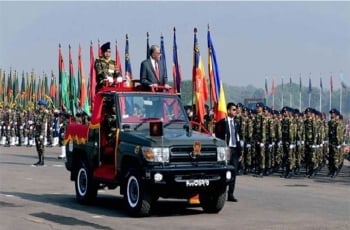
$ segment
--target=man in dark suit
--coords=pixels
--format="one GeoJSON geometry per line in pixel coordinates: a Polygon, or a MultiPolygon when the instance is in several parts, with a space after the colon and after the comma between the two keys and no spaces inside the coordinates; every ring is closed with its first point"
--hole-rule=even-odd
{"type": "Polygon", "coordinates": [[[234,166],[235,170],[235,173],[233,182],[229,184],[228,193],[228,201],[238,202],[234,195],[234,191],[235,187],[237,170],[238,168],[238,164],[241,158],[241,152],[240,139],[241,141],[240,132],[240,125],[237,119],[236,115],[236,111],[237,107],[235,103],[229,102],[227,105],[227,117],[217,122],[215,126],[215,133],[216,137],[226,141],[227,145],[231,151],[231,155],[230,164],[234,166]]]}
{"type": "Polygon", "coordinates": [[[171,88],[168,84],[167,71],[164,67],[159,61],[161,56],[160,47],[156,45],[152,45],[150,49],[150,58],[146,59],[147,60],[142,61],[140,69],[140,81],[143,86],[150,87],[164,86],[166,88],[171,88]]]}

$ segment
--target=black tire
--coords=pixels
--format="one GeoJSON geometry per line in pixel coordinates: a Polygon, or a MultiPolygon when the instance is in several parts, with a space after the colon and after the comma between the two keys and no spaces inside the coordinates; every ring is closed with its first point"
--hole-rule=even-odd
{"type": "Polygon", "coordinates": [[[142,217],[149,216],[150,214],[152,199],[151,193],[149,191],[141,180],[139,174],[135,172],[130,172],[129,175],[126,180],[125,191],[124,196],[124,200],[126,204],[127,208],[127,210],[130,216],[138,217],[142,217]]]}
{"type": "Polygon", "coordinates": [[[200,203],[205,213],[217,213],[221,211],[224,206],[226,199],[226,191],[224,190],[220,193],[213,193],[215,194],[207,193],[201,193],[199,196],[200,203]]]}
{"type": "Polygon", "coordinates": [[[97,190],[98,190],[97,186],[92,180],[92,173],[87,167],[85,162],[81,162],[77,172],[77,175],[75,180],[75,184],[76,198],[79,203],[83,204],[87,204],[92,203],[95,199],[97,195],[97,190]]]}

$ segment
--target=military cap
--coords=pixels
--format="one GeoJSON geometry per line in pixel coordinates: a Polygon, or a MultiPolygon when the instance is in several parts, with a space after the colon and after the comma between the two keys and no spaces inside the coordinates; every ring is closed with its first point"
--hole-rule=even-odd
{"type": "Polygon", "coordinates": [[[108,42],[104,43],[101,47],[101,50],[103,53],[110,49],[111,49],[110,46],[110,42],[108,42]]]}
{"type": "Polygon", "coordinates": [[[46,101],[44,99],[40,99],[38,102],[38,105],[41,105],[46,106],[46,101]]]}
{"type": "Polygon", "coordinates": [[[260,102],[259,102],[257,103],[256,104],[256,108],[260,107],[264,108],[264,103],[260,102]]]}
{"type": "Polygon", "coordinates": [[[337,109],[333,108],[328,112],[331,114],[333,113],[337,115],[340,115],[340,113],[337,109]]]}
{"type": "Polygon", "coordinates": [[[238,107],[243,108],[244,107],[242,103],[238,103],[237,106],[238,107]]]}
{"type": "Polygon", "coordinates": [[[286,106],[281,109],[281,113],[288,112],[291,110],[286,106]]]}
{"type": "Polygon", "coordinates": [[[309,107],[305,109],[305,113],[309,113],[308,112],[312,113],[313,111],[313,109],[309,107]]]}

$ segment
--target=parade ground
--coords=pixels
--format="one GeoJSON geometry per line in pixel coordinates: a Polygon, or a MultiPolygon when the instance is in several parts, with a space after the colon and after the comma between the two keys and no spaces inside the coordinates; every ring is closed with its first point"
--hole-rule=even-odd
{"type": "Polygon", "coordinates": [[[235,195],[239,202],[226,202],[222,211],[217,214],[207,214],[203,212],[201,207],[188,204],[186,200],[160,199],[155,206],[150,217],[142,218],[134,218],[127,216],[119,190],[100,190],[96,201],[93,205],[85,206],[78,204],[75,198],[74,184],[70,179],[70,173],[65,169],[64,161],[57,158],[60,153],[60,147],[46,148],[45,167],[35,167],[31,165],[37,161],[36,147],[0,147],[0,229],[20,230],[25,229],[101,229],[105,230],[120,229],[206,229],[210,230],[215,229],[258,229],[263,230],[275,229],[298,230],[303,229],[310,230],[329,229],[350,230],[350,162],[345,160],[343,168],[336,178],[327,177],[328,170],[324,168],[315,178],[306,178],[302,175],[298,175],[289,179],[280,178],[279,173],[261,178],[250,175],[239,175],[237,179],[235,195]]]}

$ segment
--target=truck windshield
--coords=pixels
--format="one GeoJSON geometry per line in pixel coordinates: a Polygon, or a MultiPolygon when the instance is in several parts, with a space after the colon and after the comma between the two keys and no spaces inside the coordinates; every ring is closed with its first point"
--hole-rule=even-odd
{"type": "Polygon", "coordinates": [[[176,95],[167,95],[157,94],[153,95],[149,94],[145,95],[141,94],[127,94],[119,96],[119,105],[121,116],[121,120],[123,124],[137,125],[154,121],[162,121],[165,125],[167,127],[173,124],[183,124],[188,122],[188,120],[183,107],[179,99],[176,95]]]}

